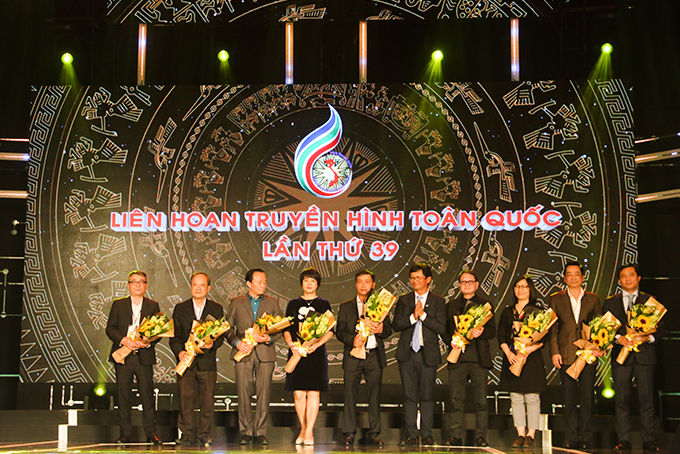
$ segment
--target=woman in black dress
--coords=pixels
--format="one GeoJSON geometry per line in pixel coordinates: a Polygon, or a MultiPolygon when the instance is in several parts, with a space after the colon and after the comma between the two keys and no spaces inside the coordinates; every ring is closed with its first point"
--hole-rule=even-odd
{"type": "Polygon", "coordinates": [[[517,279],[514,284],[513,303],[505,308],[500,317],[498,328],[498,341],[505,355],[502,366],[501,375],[500,389],[510,392],[512,405],[513,420],[518,435],[512,446],[513,448],[526,447],[533,447],[534,443],[535,432],[539,428],[540,406],[540,393],[546,389],[546,382],[543,357],[541,349],[542,343],[527,347],[527,359],[519,377],[515,376],[509,369],[511,364],[515,364],[519,360],[514,349],[514,338],[518,335],[513,326],[514,321],[522,322],[529,314],[543,311],[537,305],[537,293],[532,280],[530,276],[524,276],[517,279]]]}
{"type": "MultiPolygon", "coordinates": [[[[307,357],[302,357],[294,371],[286,376],[286,390],[294,392],[294,398],[295,406],[301,427],[300,433],[296,440],[296,444],[314,445],[313,429],[318,413],[320,402],[320,391],[329,391],[328,364],[325,343],[333,337],[333,331],[329,330],[314,346],[307,348],[307,357]]],[[[288,359],[294,356],[301,356],[294,342],[298,340],[298,332],[301,324],[310,312],[324,313],[331,308],[330,302],[317,296],[316,292],[321,283],[321,277],[318,271],[312,268],[307,268],[300,274],[300,281],[304,296],[291,300],[288,304],[286,310],[286,316],[292,316],[297,323],[293,323],[284,333],[284,337],[289,347],[288,359]]]]}

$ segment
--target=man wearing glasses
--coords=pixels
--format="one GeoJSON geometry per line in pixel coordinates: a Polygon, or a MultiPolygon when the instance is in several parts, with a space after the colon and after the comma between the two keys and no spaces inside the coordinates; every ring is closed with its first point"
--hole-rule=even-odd
{"type": "Polygon", "coordinates": [[[117,391],[119,413],[120,436],[115,442],[119,444],[126,444],[131,442],[132,423],[131,412],[131,403],[133,383],[133,377],[136,377],[139,392],[143,407],[143,424],[147,442],[160,446],[162,442],[156,434],[156,420],[153,385],[153,367],[156,362],[154,343],[150,344],[139,340],[132,340],[130,334],[134,333],[144,318],[155,315],[160,311],[158,303],[144,297],[147,289],[147,274],[142,271],[136,270],[129,273],[127,286],[130,296],[113,301],[106,328],[106,334],[113,342],[111,354],[122,346],[130,348],[133,352],[125,358],[123,364],[116,363],[110,355],[109,360],[114,362],[118,390],[117,391]]]}
{"type": "Polygon", "coordinates": [[[434,414],[434,391],[437,367],[441,362],[441,354],[439,348],[439,336],[445,334],[445,300],[429,291],[429,285],[432,280],[431,268],[425,263],[416,263],[409,268],[410,283],[414,291],[401,296],[397,302],[392,326],[394,331],[401,332],[396,354],[404,392],[404,414],[407,437],[399,443],[403,446],[419,445],[417,422],[418,405],[420,405],[420,434],[423,445],[435,445],[432,430],[434,414]]]}
{"type": "MultiPolygon", "coordinates": [[[[488,376],[488,371],[492,366],[492,360],[490,351],[489,340],[496,336],[496,325],[493,317],[483,327],[473,329],[471,333],[473,338],[460,355],[456,363],[448,363],[450,389],[452,405],[451,428],[452,436],[445,444],[452,446],[462,446],[464,432],[463,415],[468,379],[470,380],[476,411],[476,425],[475,429],[476,445],[480,447],[489,447],[486,439],[488,426],[487,388],[488,376]]],[[[460,316],[465,313],[472,307],[485,305],[489,300],[476,294],[479,284],[476,272],[469,270],[463,270],[459,276],[459,283],[461,295],[447,304],[446,325],[446,334],[443,340],[453,348],[452,341],[453,334],[457,331],[453,316],[460,316]]]]}

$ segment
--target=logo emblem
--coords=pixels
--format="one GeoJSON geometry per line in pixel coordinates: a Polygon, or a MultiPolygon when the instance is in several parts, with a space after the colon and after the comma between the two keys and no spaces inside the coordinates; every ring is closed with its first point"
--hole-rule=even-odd
{"type": "Polygon", "coordinates": [[[344,155],[333,150],[339,143],[342,136],[342,121],[336,110],[330,104],[330,117],[328,121],[302,139],[295,152],[294,166],[297,179],[304,190],[313,195],[322,198],[334,198],[345,192],[349,187],[352,177],[352,165],[344,155]]]}

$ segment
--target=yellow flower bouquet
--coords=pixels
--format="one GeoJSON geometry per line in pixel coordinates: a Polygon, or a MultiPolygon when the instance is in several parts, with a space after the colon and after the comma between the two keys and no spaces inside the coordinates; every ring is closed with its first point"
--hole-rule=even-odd
{"type": "Polygon", "coordinates": [[[526,352],[527,347],[538,344],[545,335],[547,334],[558,318],[555,312],[551,308],[541,312],[536,312],[529,314],[521,321],[514,322],[514,330],[517,335],[514,339],[513,347],[519,360],[517,363],[511,365],[509,369],[515,376],[520,376],[523,367],[528,356],[526,352]]]}
{"type": "MultiPolygon", "coordinates": [[[[274,316],[264,313],[262,317],[258,318],[255,322],[253,326],[245,331],[245,337],[241,340],[254,348],[259,343],[255,340],[254,333],[262,336],[266,334],[271,335],[278,333],[288,327],[292,324],[293,317],[284,317],[280,315],[274,316]]],[[[233,359],[237,362],[239,362],[252,352],[252,348],[249,353],[237,352],[233,359]]]]}
{"type": "Polygon", "coordinates": [[[634,305],[631,311],[627,313],[628,319],[628,323],[626,327],[627,332],[626,337],[635,344],[630,347],[626,347],[622,348],[616,360],[619,364],[623,364],[631,351],[639,352],[638,348],[641,343],[640,337],[647,336],[656,332],[658,323],[668,310],[652,296],[645,303],[634,305]]]}
{"type": "MultiPolygon", "coordinates": [[[[174,324],[172,319],[168,320],[167,316],[164,313],[160,312],[152,316],[144,318],[137,329],[129,333],[128,336],[131,340],[140,340],[149,344],[163,337],[174,337],[174,324]]],[[[124,346],[122,346],[111,355],[118,364],[124,364],[125,359],[133,350],[124,346]]]]}
{"type": "Polygon", "coordinates": [[[593,318],[588,325],[583,324],[582,334],[583,338],[572,343],[579,348],[576,359],[566,371],[568,375],[577,380],[586,365],[594,363],[597,358],[594,353],[600,351],[606,351],[612,348],[612,344],[615,339],[616,332],[621,326],[620,322],[610,311],[602,316],[593,318]]]}
{"type": "Polygon", "coordinates": [[[456,327],[456,331],[452,337],[452,347],[447,358],[448,363],[457,363],[461,353],[465,351],[465,346],[469,344],[473,339],[472,330],[482,327],[493,317],[493,309],[490,303],[488,302],[483,305],[474,306],[469,308],[467,312],[459,317],[454,315],[454,322],[456,327]]]}
{"type": "Polygon", "coordinates": [[[389,314],[392,307],[398,298],[384,288],[378,293],[371,294],[364,305],[364,312],[358,321],[356,328],[358,334],[360,334],[363,340],[361,347],[355,347],[351,350],[350,354],[354,357],[361,359],[366,359],[366,350],[365,345],[370,333],[372,326],[381,324],[389,314]]]}
{"type": "Polygon", "coordinates": [[[318,312],[312,312],[308,313],[304,321],[300,323],[298,337],[304,342],[295,341],[294,344],[302,356],[292,356],[288,361],[284,369],[288,373],[292,373],[302,357],[306,357],[308,353],[308,348],[318,343],[323,335],[335,327],[336,323],[333,313],[329,310],[322,314],[318,312]]]}
{"type": "Polygon", "coordinates": [[[189,338],[185,344],[185,350],[188,354],[184,361],[180,361],[175,368],[176,373],[181,376],[191,365],[196,355],[204,353],[202,349],[206,344],[211,344],[218,338],[229,330],[230,326],[224,317],[218,320],[208,314],[203,323],[194,320],[189,338]]]}

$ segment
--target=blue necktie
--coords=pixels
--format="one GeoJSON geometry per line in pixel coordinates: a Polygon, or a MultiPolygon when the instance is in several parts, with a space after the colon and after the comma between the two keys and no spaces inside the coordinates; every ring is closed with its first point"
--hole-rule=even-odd
{"type": "MultiPolygon", "coordinates": [[[[420,351],[421,346],[422,332],[422,321],[418,319],[415,324],[412,340],[412,348],[416,353],[420,351]]],[[[421,302],[423,297],[418,294],[416,302],[421,302]]]]}

